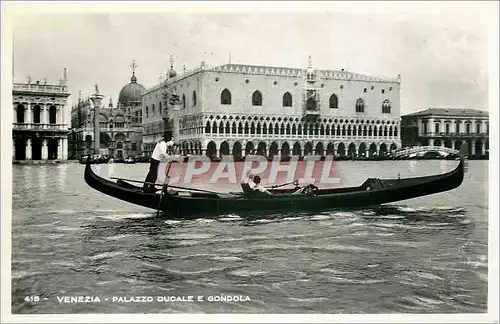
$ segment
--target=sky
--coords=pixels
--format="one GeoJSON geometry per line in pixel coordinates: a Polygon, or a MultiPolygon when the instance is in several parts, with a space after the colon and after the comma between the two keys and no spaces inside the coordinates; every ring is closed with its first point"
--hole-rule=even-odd
{"type": "Polygon", "coordinates": [[[81,9],[62,12],[55,10],[34,10],[35,5],[30,6],[31,10],[18,11],[12,18],[14,49],[14,77],[16,82],[26,82],[29,75],[33,81],[46,79],[50,83],[57,83],[62,76],[64,67],[68,69],[69,85],[71,94],[69,104],[77,99],[79,89],[86,96],[92,94],[97,83],[101,93],[112,98],[115,105],[120,89],[129,82],[132,73],[130,65],[135,59],[138,82],[149,88],[159,82],[160,73],[168,71],[170,54],[174,57],[174,68],[180,73],[184,64],[188,70],[199,66],[203,58],[210,67],[228,63],[230,55],[233,63],[304,68],[311,54],[314,66],[321,69],[338,70],[342,69],[366,75],[395,78],[399,73],[402,77],[401,94],[401,113],[405,114],[433,107],[466,108],[489,110],[488,83],[491,52],[492,13],[498,12],[498,3],[445,2],[436,4],[415,2],[391,4],[375,1],[371,4],[344,2],[339,5],[292,3],[283,2],[272,7],[249,3],[237,10],[213,4],[210,10],[194,9],[193,4],[170,7],[161,6],[154,10],[149,5],[133,12],[104,7],[88,13],[81,9]]]}

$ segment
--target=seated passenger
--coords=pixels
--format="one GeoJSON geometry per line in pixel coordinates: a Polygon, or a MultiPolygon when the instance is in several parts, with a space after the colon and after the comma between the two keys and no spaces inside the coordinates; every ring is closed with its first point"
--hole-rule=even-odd
{"type": "Polygon", "coordinates": [[[248,171],[245,178],[244,176],[241,181],[241,186],[244,193],[252,191],[255,186],[255,182],[253,180],[254,177],[250,170],[248,171]]]}
{"type": "Polygon", "coordinates": [[[265,193],[271,195],[273,194],[270,192],[260,183],[261,179],[258,175],[257,175],[253,177],[253,181],[255,184],[253,191],[255,191],[265,193]]]}

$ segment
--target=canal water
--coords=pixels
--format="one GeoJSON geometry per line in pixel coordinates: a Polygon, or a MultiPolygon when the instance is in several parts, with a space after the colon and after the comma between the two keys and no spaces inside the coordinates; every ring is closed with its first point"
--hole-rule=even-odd
{"type": "MultiPolygon", "coordinates": [[[[260,217],[246,218],[233,214],[210,219],[181,220],[157,219],[154,211],[132,205],[103,195],[88,187],[83,180],[84,165],[72,164],[27,166],[13,165],[12,266],[12,310],[13,314],[80,313],[328,313],[336,314],[391,313],[485,313],[487,307],[488,241],[488,161],[468,161],[468,172],[461,187],[449,192],[357,211],[331,211],[313,215],[304,213],[266,214],[260,217]],[[62,298],[91,295],[95,302],[65,303],[62,298]],[[194,301],[165,301],[170,296],[185,298],[193,295],[194,301]],[[150,296],[149,301],[130,302],[132,296],[150,296]]],[[[368,177],[402,177],[428,175],[454,169],[458,161],[394,161],[378,162],[346,161],[337,163],[336,168],[343,185],[358,185],[368,177]]],[[[144,180],[148,164],[108,164],[92,166],[102,176],[144,180]]],[[[225,183],[205,185],[223,191],[238,190],[238,186],[225,183]]]]}

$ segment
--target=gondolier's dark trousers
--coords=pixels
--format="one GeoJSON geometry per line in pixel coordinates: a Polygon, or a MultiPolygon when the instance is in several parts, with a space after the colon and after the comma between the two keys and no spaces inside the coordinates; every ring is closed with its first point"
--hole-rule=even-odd
{"type": "MultiPolygon", "coordinates": [[[[158,169],[160,162],[152,158],[150,160],[150,166],[149,171],[146,177],[145,182],[154,183],[156,182],[158,175],[158,169]]],[[[145,183],[143,186],[143,190],[146,192],[156,192],[155,186],[151,184],[145,183]]]]}

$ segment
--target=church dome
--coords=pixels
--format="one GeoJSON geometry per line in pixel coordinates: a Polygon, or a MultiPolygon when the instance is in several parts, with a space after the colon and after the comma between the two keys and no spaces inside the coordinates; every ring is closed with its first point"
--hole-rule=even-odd
{"type": "Polygon", "coordinates": [[[134,72],[129,83],[120,90],[118,102],[122,105],[142,103],[142,96],[141,94],[145,87],[138,83],[136,77],[134,72]]]}
{"type": "Polygon", "coordinates": [[[169,77],[172,78],[176,77],[177,75],[176,71],[171,67],[169,71],[169,77]]]}

